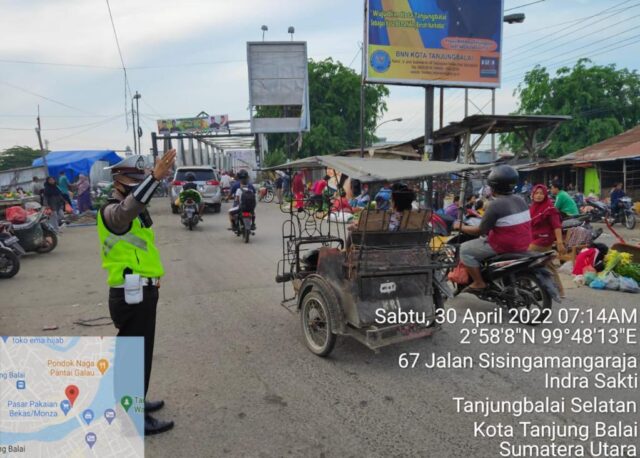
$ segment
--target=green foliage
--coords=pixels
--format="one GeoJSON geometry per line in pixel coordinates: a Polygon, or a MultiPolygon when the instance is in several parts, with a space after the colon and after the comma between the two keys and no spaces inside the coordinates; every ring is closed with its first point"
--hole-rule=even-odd
{"type": "Polygon", "coordinates": [[[26,146],[15,146],[0,152],[0,171],[16,168],[25,167],[30,167],[34,159],[41,157],[41,153],[40,150],[35,150],[26,146]]]}
{"type": "Polygon", "coordinates": [[[278,165],[285,163],[287,159],[284,151],[280,149],[275,150],[271,151],[265,156],[263,167],[270,167],[278,165]]]}
{"type": "MultiPolygon", "coordinates": [[[[346,149],[360,147],[360,76],[353,70],[329,58],[321,61],[310,60],[308,65],[311,120],[311,131],[303,134],[301,151],[291,156],[303,157],[330,154],[346,149]]],[[[389,90],[383,85],[365,85],[365,145],[375,142],[374,130],[378,121],[387,110],[385,99],[389,94],[389,90]]],[[[296,136],[292,134],[270,134],[268,140],[270,149],[275,150],[287,151],[287,142],[293,152],[297,150],[296,136]]],[[[274,116],[282,116],[282,107],[259,107],[257,115],[261,117],[274,116]]]]}
{"type": "MultiPolygon", "coordinates": [[[[592,64],[589,59],[580,59],[573,68],[563,67],[556,71],[556,75],[552,77],[544,67],[537,66],[526,74],[524,80],[515,91],[514,95],[519,97],[519,105],[516,114],[539,115],[569,115],[574,118],[570,121],[562,124],[555,133],[548,149],[542,153],[552,158],[567,154],[601,141],[634,127],[640,123],[640,76],[637,72],[626,69],[616,69],[615,65],[600,66],[592,64]]],[[[508,147],[514,152],[519,152],[524,148],[521,139],[512,134],[501,137],[501,144],[508,147]]]]}

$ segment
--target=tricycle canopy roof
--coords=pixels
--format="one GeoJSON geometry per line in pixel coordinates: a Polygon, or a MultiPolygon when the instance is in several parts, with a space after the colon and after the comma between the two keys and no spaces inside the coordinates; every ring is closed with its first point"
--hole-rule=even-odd
{"type": "Polygon", "coordinates": [[[264,169],[262,170],[282,170],[291,169],[295,170],[327,168],[335,170],[361,182],[371,182],[390,181],[411,180],[441,175],[457,174],[466,171],[475,170],[486,167],[468,164],[462,164],[454,162],[432,161],[415,161],[349,157],[326,155],[328,156],[314,156],[297,160],[292,162],[264,169]]]}

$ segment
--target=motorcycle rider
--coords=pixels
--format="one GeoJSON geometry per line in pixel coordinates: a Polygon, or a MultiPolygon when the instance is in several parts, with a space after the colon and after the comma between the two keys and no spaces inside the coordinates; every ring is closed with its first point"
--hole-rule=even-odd
{"type": "Polygon", "coordinates": [[[180,194],[180,203],[183,203],[184,198],[189,194],[193,195],[195,200],[198,205],[198,216],[200,221],[203,221],[202,216],[204,213],[205,205],[201,195],[197,189],[197,184],[194,182],[196,177],[193,172],[188,172],[185,176],[186,183],[183,185],[182,190],[180,194]],[[184,193],[190,190],[194,191],[191,193],[184,193]]]}
{"type": "Polygon", "coordinates": [[[473,281],[466,289],[477,291],[485,289],[487,285],[482,277],[480,268],[482,260],[503,253],[513,253],[526,252],[532,240],[530,211],[527,204],[521,197],[513,194],[514,188],[518,180],[518,172],[512,167],[508,165],[499,165],[492,170],[488,178],[488,183],[495,198],[488,207],[482,218],[479,226],[470,226],[456,221],[453,227],[463,233],[474,236],[488,236],[471,240],[463,243],[460,249],[460,259],[473,281]]]}
{"type": "MultiPolygon", "coordinates": [[[[230,196],[233,196],[233,207],[228,212],[231,226],[230,230],[234,230],[235,220],[236,216],[239,214],[242,195],[245,191],[250,191],[256,194],[255,188],[249,181],[249,175],[247,171],[242,168],[236,175],[236,180],[231,189],[230,196]]],[[[252,224],[251,229],[252,231],[256,229],[255,220],[255,213],[252,211],[252,224]]]]}
{"type": "Polygon", "coordinates": [[[615,187],[612,191],[610,197],[611,209],[612,217],[616,220],[618,218],[619,214],[623,207],[620,200],[626,195],[623,189],[623,183],[617,183],[615,187]]]}

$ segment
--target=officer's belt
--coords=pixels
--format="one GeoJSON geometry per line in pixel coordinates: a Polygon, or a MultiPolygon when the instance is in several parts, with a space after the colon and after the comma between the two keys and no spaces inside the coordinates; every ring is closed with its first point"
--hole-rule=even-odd
{"type": "MultiPolygon", "coordinates": [[[[160,283],[160,278],[154,278],[142,277],[140,278],[145,281],[143,286],[156,286],[160,283]]],[[[121,289],[125,287],[124,283],[123,285],[109,286],[112,288],[117,288],[121,289]]]]}

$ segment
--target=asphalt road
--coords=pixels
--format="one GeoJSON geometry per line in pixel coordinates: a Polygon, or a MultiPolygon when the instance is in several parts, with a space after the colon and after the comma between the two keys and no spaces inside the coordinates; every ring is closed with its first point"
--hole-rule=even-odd
{"type": "MultiPolygon", "coordinates": [[[[280,306],[281,287],[273,282],[281,248],[280,229],[284,217],[275,204],[258,206],[257,233],[248,246],[227,230],[226,205],[221,215],[207,214],[204,223],[191,233],[181,226],[177,216],[169,213],[167,200],[153,202],[151,211],[166,273],[161,285],[155,359],[149,398],[166,400],[167,406],[157,417],[176,420],[174,431],[146,439],[148,457],[228,457],[246,456],[375,457],[380,456],[497,457],[497,439],[473,438],[474,415],[456,413],[452,397],[516,399],[525,395],[538,400],[550,392],[542,386],[542,376],[504,369],[399,369],[399,354],[419,351],[425,358],[432,353],[476,354],[482,351],[517,354],[619,354],[624,351],[638,353],[638,346],[498,344],[492,347],[459,344],[461,323],[445,326],[435,336],[373,352],[351,339],[340,339],[331,357],[321,360],[304,347],[298,317],[280,306]]],[[[108,317],[106,276],[100,267],[95,227],[66,228],[57,249],[49,255],[30,255],[24,258],[21,272],[14,279],[0,282],[0,335],[115,335],[113,326],[88,327],[72,324],[75,320],[108,317]],[[48,325],[59,326],[56,331],[42,331],[48,325]]],[[[638,305],[638,295],[568,287],[566,300],[555,308],[632,309],[638,305]]],[[[493,308],[464,295],[449,302],[461,315],[469,308],[483,313],[493,308]]],[[[566,414],[534,414],[531,419],[546,422],[573,423],[594,417],[566,414]]],[[[635,391],[619,391],[619,399],[638,398],[635,391]]],[[[494,421],[514,422],[513,416],[496,415],[494,421]]],[[[600,393],[590,390],[581,392],[585,397],[600,393]]],[[[620,417],[598,415],[606,421],[620,417]]]]}

